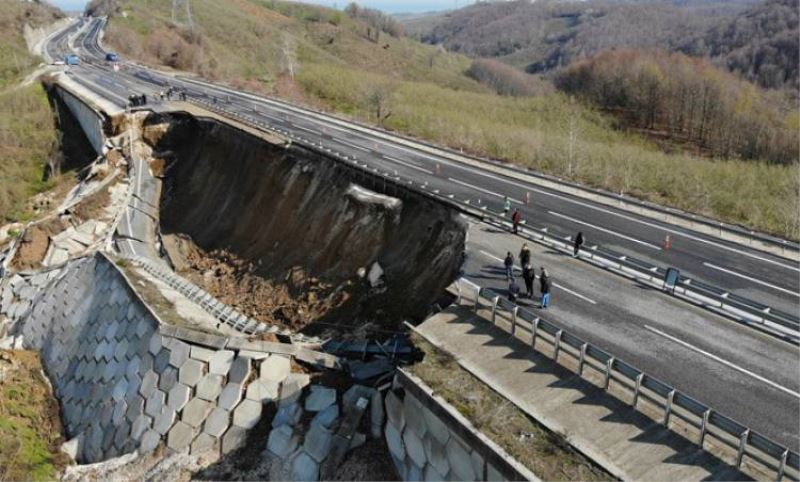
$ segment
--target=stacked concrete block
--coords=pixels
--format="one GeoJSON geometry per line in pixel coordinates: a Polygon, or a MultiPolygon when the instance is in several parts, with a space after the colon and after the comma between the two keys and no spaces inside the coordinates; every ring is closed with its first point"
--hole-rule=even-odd
{"type": "Polygon", "coordinates": [[[389,390],[384,399],[384,405],[387,421],[384,430],[384,435],[392,458],[399,476],[404,480],[460,480],[464,481],[485,480],[502,480],[499,471],[486,462],[476,448],[470,446],[463,440],[422,402],[401,389],[389,390]]]}
{"type": "Polygon", "coordinates": [[[69,262],[62,272],[37,277],[18,277],[5,280],[0,292],[14,305],[22,294],[37,301],[16,326],[15,333],[22,336],[28,348],[38,349],[61,405],[67,437],[77,439],[76,459],[81,462],[95,462],[134,451],[147,452],[164,443],[170,449],[198,452],[209,450],[231,451],[241,446],[249,429],[258,424],[264,403],[277,402],[282,392],[288,405],[298,405],[299,394],[308,382],[308,375],[290,374],[290,358],[277,355],[241,353],[235,350],[217,350],[161,334],[164,329],[108,259],[99,254],[69,262]],[[27,290],[30,278],[42,288],[27,290]],[[280,390],[281,384],[288,378],[286,389],[280,390]]]}

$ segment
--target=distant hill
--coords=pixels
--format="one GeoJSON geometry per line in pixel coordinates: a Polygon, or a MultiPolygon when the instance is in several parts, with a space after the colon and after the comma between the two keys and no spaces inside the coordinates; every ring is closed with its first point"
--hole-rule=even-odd
{"type": "Polygon", "coordinates": [[[798,82],[798,54],[800,50],[800,30],[798,26],[800,16],[797,0],[768,0],[751,7],[730,20],[713,27],[704,34],[681,46],[681,50],[688,54],[709,56],[733,71],[756,83],[768,88],[792,87],[796,89],[800,86],[798,82]]]}
{"type": "Polygon", "coordinates": [[[566,65],[575,60],[612,48],[661,48],[671,50],[681,46],[688,39],[698,38],[714,26],[729,20],[753,3],[752,1],[590,1],[585,2],[542,0],[534,2],[521,0],[506,2],[482,2],[442,15],[408,20],[407,30],[426,43],[443,44],[448,50],[476,57],[495,57],[532,73],[543,72],[566,65]]]}

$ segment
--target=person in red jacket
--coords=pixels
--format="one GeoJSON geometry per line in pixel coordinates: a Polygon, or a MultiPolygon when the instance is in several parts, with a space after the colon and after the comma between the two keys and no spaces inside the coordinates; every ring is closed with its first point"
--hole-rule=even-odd
{"type": "Polygon", "coordinates": [[[515,209],[512,215],[513,231],[514,235],[518,233],[518,228],[521,221],[521,214],[518,209],[515,209]]]}

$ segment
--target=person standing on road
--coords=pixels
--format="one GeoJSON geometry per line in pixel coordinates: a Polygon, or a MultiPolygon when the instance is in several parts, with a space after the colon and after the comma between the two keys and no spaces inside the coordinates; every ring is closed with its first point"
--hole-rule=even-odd
{"type": "Polygon", "coordinates": [[[581,247],[584,243],[584,238],[582,232],[578,232],[575,238],[574,243],[574,257],[577,257],[580,249],[581,247]]]}
{"type": "Polygon", "coordinates": [[[531,253],[528,247],[527,243],[523,243],[522,247],[519,254],[519,261],[521,266],[529,265],[531,260],[531,253]]]}
{"type": "Polygon", "coordinates": [[[519,225],[521,221],[521,214],[518,209],[515,208],[513,214],[512,213],[513,233],[517,235],[518,231],[519,225]]]}
{"type": "Polygon", "coordinates": [[[516,303],[520,292],[520,288],[516,281],[512,279],[509,285],[508,292],[508,297],[509,301],[516,303]]]}
{"type": "Polygon", "coordinates": [[[542,266],[540,277],[540,287],[542,295],[541,302],[541,308],[545,309],[549,306],[550,292],[550,280],[546,269],[542,266]]]}
{"type": "Polygon", "coordinates": [[[503,215],[506,216],[510,210],[511,208],[511,203],[510,199],[506,196],[505,198],[504,196],[504,202],[503,215]]]}
{"type": "Polygon", "coordinates": [[[514,259],[512,253],[507,251],[507,255],[504,261],[504,264],[506,272],[507,279],[509,282],[513,281],[513,273],[514,259]]]}
{"type": "Polygon", "coordinates": [[[535,275],[534,271],[530,264],[524,264],[523,267],[522,277],[523,277],[526,288],[526,296],[531,299],[533,298],[533,286],[535,275]]]}

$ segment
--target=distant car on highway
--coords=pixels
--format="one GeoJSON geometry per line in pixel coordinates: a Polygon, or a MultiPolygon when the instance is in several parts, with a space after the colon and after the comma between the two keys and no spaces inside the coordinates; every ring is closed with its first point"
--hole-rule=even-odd
{"type": "Polygon", "coordinates": [[[73,54],[70,54],[66,56],[65,55],[64,62],[66,65],[79,65],[80,63],[80,59],[77,55],[73,54]]]}
{"type": "Polygon", "coordinates": [[[119,56],[115,53],[111,52],[107,52],[105,56],[105,60],[109,62],[118,62],[119,60],[119,56]]]}

